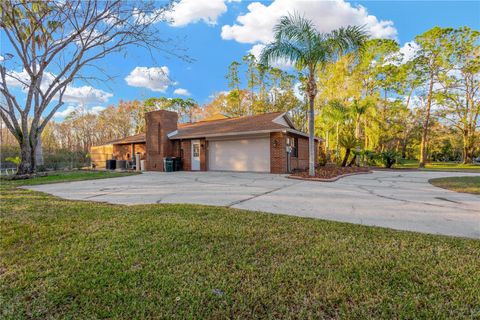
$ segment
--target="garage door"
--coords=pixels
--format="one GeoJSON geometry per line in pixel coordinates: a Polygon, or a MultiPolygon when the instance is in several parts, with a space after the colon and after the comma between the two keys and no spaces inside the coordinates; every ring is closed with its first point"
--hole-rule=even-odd
{"type": "Polygon", "coordinates": [[[270,172],[270,138],[250,138],[248,139],[213,141],[208,141],[208,170],[240,171],[270,172]]]}

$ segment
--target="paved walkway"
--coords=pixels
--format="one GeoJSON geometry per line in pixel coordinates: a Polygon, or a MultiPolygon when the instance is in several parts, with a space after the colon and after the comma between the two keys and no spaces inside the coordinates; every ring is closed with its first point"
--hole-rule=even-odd
{"type": "Polygon", "coordinates": [[[357,175],[344,178],[332,183],[311,182],[288,179],[281,175],[248,173],[214,172],[182,172],[168,173],[148,172],[141,175],[107,179],[51,184],[27,187],[29,189],[45,192],[68,199],[98,201],[117,204],[188,203],[225,206],[243,209],[317,218],[422,232],[476,238],[480,238],[480,196],[458,193],[434,187],[428,183],[429,179],[438,177],[480,175],[469,173],[437,172],[406,172],[378,171],[371,174],[357,175]]]}

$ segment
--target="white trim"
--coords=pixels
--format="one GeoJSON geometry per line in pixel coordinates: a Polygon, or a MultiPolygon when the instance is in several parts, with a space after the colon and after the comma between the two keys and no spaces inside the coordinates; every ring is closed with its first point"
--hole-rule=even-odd
{"type": "Polygon", "coordinates": [[[201,167],[200,153],[201,151],[200,140],[192,140],[191,143],[191,170],[194,171],[200,171],[201,167]],[[197,144],[199,149],[198,152],[198,157],[195,157],[194,154],[194,145],[197,144]],[[198,168],[196,165],[194,169],[194,163],[199,165],[198,166],[198,168]]]}
{"type": "Polygon", "coordinates": [[[167,137],[170,138],[176,135],[177,133],[178,135],[178,130],[174,130],[176,131],[173,131],[167,134],[167,137]]]}
{"type": "Polygon", "coordinates": [[[285,126],[285,121],[287,124],[286,128],[287,127],[289,127],[295,130],[297,130],[293,122],[288,115],[286,111],[271,121],[273,122],[285,126]]]}

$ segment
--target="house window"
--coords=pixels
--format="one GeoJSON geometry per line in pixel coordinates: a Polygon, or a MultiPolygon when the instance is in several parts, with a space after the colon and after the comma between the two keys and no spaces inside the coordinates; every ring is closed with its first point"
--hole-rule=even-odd
{"type": "Polygon", "coordinates": [[[291,144],[292,150],[291,155],[294,157],[298,157],[298,138],[295,138],[291,139],[292,146],[291,144]]]}
{"type": "Polygon", "coordinates": [[[193,157],[199,157],[199,151],[200,145],[196,143],[193,146],[193,157]]]}

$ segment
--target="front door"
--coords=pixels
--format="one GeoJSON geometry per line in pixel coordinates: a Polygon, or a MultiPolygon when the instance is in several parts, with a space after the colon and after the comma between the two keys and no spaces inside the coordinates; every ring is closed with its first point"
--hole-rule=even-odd
{"type": "Polygon", "coordinates": [[[200,170],[200,141],[198,140],[192,140],[191,149],[192,147],[191,154],[191,170],[196,171],[200,170]]]}

